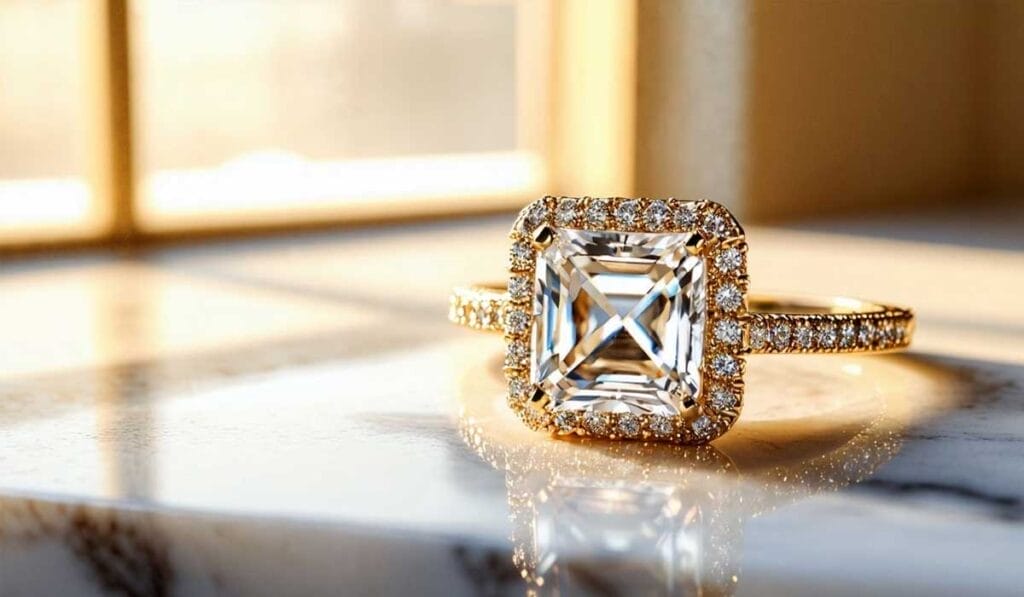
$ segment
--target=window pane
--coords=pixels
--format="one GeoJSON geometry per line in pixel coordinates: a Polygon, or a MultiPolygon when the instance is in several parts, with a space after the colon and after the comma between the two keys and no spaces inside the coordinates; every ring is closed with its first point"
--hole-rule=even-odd
{"type": "Polygon", "coordinates": [[[84,112],[85,104],[83,17],[81,4],[73,0],[48,1],[4,0],[0,5],[0,245],[89,235],[99,230],[100,222],[86,179],[85,124],[84,112]]]}
{"type": "Polygon", "coordinates": [[[493,196],[533,193],[538,186],[539,159],[520,145],[517,112],[517,5],[512,2],[471,2],[426,0],[266,2],[234,1],[210,3],[143,0],[134,4],[134,68],[141,181],[140,211],[144,224],[153,228],[237,222],[242,213],[246,221],[276,222],[314,217],[365,216],[397,209],[422,211],[438,199],[470,202],[493,196]]]}

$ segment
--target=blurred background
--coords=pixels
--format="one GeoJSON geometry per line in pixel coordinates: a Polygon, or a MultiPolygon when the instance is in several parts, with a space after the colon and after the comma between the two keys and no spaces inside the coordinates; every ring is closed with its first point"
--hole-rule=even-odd
{"type": "Polygon", "coordinates": [[[1020,595],[1024,534],[1024,350],[1024,0],[0,0],[0,479],[0,595],[524,594],[524,544],[559,569],[547,587],[574,579],[620,581],[629,563],[673,594],[822,595],[1020,595]],[[653,451],[592,446],[584,459],[563,457],[545,435],[526,432],[504,408],[500,340],[460,330],[445,320],[451,286],[502,275],[512,211],[543,194],[671,196],[721,201],[740,216],[748,236],[751,289],[862,297],[913,307],[919,318],[912,351],[905,357],[750,358],[748,403],[737,429],[707,453],[708,475],[650,475],[653,451]],[[465,405],[493,407],[496,425],[474,429],[465,405]],[[601,555],[595,568],[576,568],[571,551],[583,547],[601,555]],[[569,471],[565,479],[518,476],[516,458],[540,472],[569,471]],[[545,503],[532,518],[520,507],[545,503]]]}
{"type": "Polygon", "coordinates": [[[0,5],[0,251],[78,246],[439,217],[508,210],[539,194],[639,194],[713,199],[727,204],[749,222],[788,222],[832,214],[899,213],[992,201],[1015,208],[1024,188],[1024,70],[1019,63],[1024,35],[1024,2],[935,0],[815,2],[572,0],[305,0],[300,2],[141,0],[1,0],[0,5]]]}

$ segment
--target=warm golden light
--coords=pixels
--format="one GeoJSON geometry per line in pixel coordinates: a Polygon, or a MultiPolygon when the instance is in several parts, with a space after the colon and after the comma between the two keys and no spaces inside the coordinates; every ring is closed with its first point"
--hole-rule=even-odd
{"type": "Polygon", "coordinates": [[[433,201],[435,208],[451,209],[453,205],[478,208],[493,199],[541,192],[544,178],[544,163],[536,154],[515,151],[472,154],[431,155],[357,160],[315,161],[285,151],[268,151],[247,154],[219,168],[197,169],[155,172],[145,179],[140,215],[145,226],[155,229],[185,225],[200,227],[225,224],[233,220],[286,222],[307,219],[314,216],[339,215],[351,218],[381,217],[386,205],[408,210],[413,202],[420,201],[417,210],[429,209],[424,202],[433,201]]]}

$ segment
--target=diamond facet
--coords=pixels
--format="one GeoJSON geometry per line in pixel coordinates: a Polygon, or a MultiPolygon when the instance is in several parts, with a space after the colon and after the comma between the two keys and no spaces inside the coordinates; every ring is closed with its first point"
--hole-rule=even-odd
{"type": "Polygon", "coordinates": [[[863,321],[857,335],[858,344],[862,346],[867,346],[871,344],[875,337],[875,327],[873,323],[869,321],[863,321]]]}
{"type": "Polygon", "coordinates": [[[513,276],[509,278],[508,289],[510,297],[516,301],[521,301],[531,297],[532,289],[533,279],[523,276],[513,276]]]}
{"type": "Polygon", "coordinates": [[[577,413],[570,411],[564,411],[559,413],[554,417],[553,422],[556,428],[563,433],[568,433],[574,430],[578,420],[577,413]]]}
{"type": "Polygon", "coordinates": [[[686,204],[684,205],[680,205],[676,210],[673,217],[673,222],[675,226],[681,229],[692,229],[696,223],[697,217],[696,212],[692,204],[686,204]]]}
{"type": "Polygon", "coordinates": [[[574,198],[562,198],[558,205],[555,214],[555,221],[556,225],[565,227],[573,225],[578,216],[579,204],[578,200],[574,198]]]}
{"type": "Polygon", "coordinates": [[[833,324],[825,324],[820,327],[818,334],[818,342],[820,346],[827,347],[835,347],[838,337],[836,326],[833,324]]]}
{"type": "Polygon", "coordinates": [[[506,313],[505,326],[506,332],[513,334],[519,334],[525,332],[530,323],[530,319],[527,313],[520,309],[511,309],[506,313]]]}
{"type": "Polygon", "coordinates": [[[522,271],[530,267],[533,257],[533,247],[527,243],[520,241],[513,243],[510,250],[509,263],[511,269],[515,271],[522,271]]]}
{"type": "Polygon", "coordinates": [[[644,222],[648,229],[655,231],[662,229],[667,220],[669,213],[668,205],[664,201],[656,200],[651,202],[645,211],[644,216],[644,222]]]}
{"type": "Polygon", "coordinates": [[[715,338],[720,342],[733,345],[739,343],[742,337],[742,328],[736,320],[728,319],[718,321],[715,325],[715,338]]]}
{"type": "Polygon", "coordinates": [[[705,233],[716,238],[724,238],[728,233],[728,227],[726,219],[721,215],[714,213],[709,213],[703,218],[702,227],[705,233]]]}
{"type": "Polygon", "coordinates": [[[758,322],[751,325],[749,335],[751,348],[756,349],[762,349],[767,345],[769,334],[767,326],[762,322],[758,322]]]}
{"type": "Polygon", "coordinates": [[[531,378],[551,399],[551,409],[593,412],[678,415],[684,402],[699,395],[705,319],[705,262],[688,245],[689,233],[633,233],[557,229],[552,243],[540,253],[537,259],[531,378]]]}
{"type": "Polygon", "coordinates": [[[507,367],[517,368],[523,365],[526,361],[529,355],[529,351],[528,347],[524,341],[517,339],[512,341],[507,345],[505,363],[507,367]]]}
{"type": "Polygon", "coordinates": [[[812,328],[808,325],[801,325],[796,328],[795,339],[797,346],[803,349],[808,349],[812,347],[814,335],[812,328]]]}
{"type": "Polygon", "coordinates": [[[739,374],[739,365],[737,360],[733,356],[724,354],[718,354],[713,357],[711,364],[711,368],[716,375],[723,377],[731,377],[739,374]]]}
{"type": "Polygon", "coordinates": [[[735,284],[730,283],[724,285],[718,289],[715,295],[715,301],[717,306],[722,310],[730,312],[737,310],[742,304],[743,297],[741,292],[735,284]]]}
{"type": "Polygon", "coordinates": [[[640,433],[640,421],[639,417],[631,413],[625,413],[620,415],[617,427],[618,432],[627,437],[634,437],[640,433]]]}
{"type": "Polygon", "coordinates": [[[586,212],[586,219],[589,226],[599,228],[605,227],[607,222],[609,207],[607,199],[592,199],[590,202],[586,212]]]}
{"type": "Polygon", "coordinates": [[[508,388],[509,396],[515,401],[521,401],[526,399],[530,388],[529,384],[524,380],[520,378],[512,378],[508,384],[508,388]]]}
{"type": "Polygon", "coordinates": [[[855,337],[855,324],[852,322],[846,322],[841,325],[839,331],[839,341],[841,346],[845,347],[849,347],[853,345],[855,337]]]}
{"type": "Polygon", "coordinates": [[[742,264],[743,256],[741,251],[734,247],[729,247],[717,253],[714,262],[717,269],[724,272],[731,272],[737,270],[742,264]]]}
{"type": "Polygon", "coordinates": [[[692,427],[694,433],[699,436],[703,436],[709,431],[711,424],[711,420],[706,416],[702,415],[693,420],[692,427]]]}
{"type": "Polygon", "coordinates": [[[711,391],[710,400],[711,405],[717,410],[723,410],[734,407],[736,403],[736,398],[734,393],[725,387],[717,386],[711,391]]]}
{"type": "Polygon", "coordinates": [[[789,344],[791,337],[792,329],[789,323],[785,322],[777,322],[772,327],[770,333],[771,343],[778,349],[785,349],[789,344]]]}
{"type": "Polygon", "coordinates": [[[583,423],[585,428],[590,432],[596,434],[603,434],[607,428],[607,420],[603,415],[597,412],[588,412],[584,417],[583,423]]]}
{"type": "Polygon", "coordinates": [[[648,418],[648,427],[652,434],[658,437],[666,437],[672,434],[673,430],[673,420],[669,417],[661,415],[656,415],[648,418]]]}
{"type": "Polygon", "coordinates": [[[632,228],[636,226],[639,218],[639,210],[640,206],[638,201],[634,200],[629,200],[620,202],[615,211],[615,216],[619,225],[626,228],[632,228]]]}
{"type": "Polygon", "coordinates": [[[542,200],[531,205],[528,209],[522,221],[522,225],[521,229],[528,234],[547,221],[549,211],[547,204],[542,200]]]}

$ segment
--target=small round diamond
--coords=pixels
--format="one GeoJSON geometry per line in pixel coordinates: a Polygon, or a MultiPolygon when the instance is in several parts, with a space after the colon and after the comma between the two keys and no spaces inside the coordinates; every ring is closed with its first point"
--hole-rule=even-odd
{"type": "Polygon", "coordinates": [[[668,219],[669,213],[669,207],[663,200],[656,200],[651,202],[645,211],[644,216],[644,222],[648,229],[655,230],[659,230],[663,228],[668,219]]]}
{"type": "Polygon", "coordinates": [[[736,320],[728,319],[717,321],[715,328],[715,338],[719,341],[726,344],[738,344],[742,338],[742,328],[736,320]]]}
{"type": "Polygon", "coordinates": [[[759,322],[752,325],[750,329],[750,344],[752,349],[762,349],[767,345],[769,334],[767,326],[763,322],[759,322]]]}
{"type": "Polygon", "coordinates": [[[820,327],[818,334],[818,341],[819,345],[827,348],[834,347],[838,338],[837,330],[834,324],[825,324],[820,327]]]}
{"type": "Polygon", "coordinates": [[[563,411],[555,416],[553,422],[558,431],[565,433],[569,433],[573,431],[577,424],[578,418],[576,413],[571,411],[563,411]]]}
{"type": "Polygon", "coordinates": [[[713,408],[720,411],[734,407],[737,402],[735,394],[728,389],[720,386],[713,388],[710,397],[710,402],[713,408]]]}
{"type": "Polygon", "coordinates": [[[899,337],[896,326],[893,322],[889,321],[888,323],[887,321],[883,330],[883,337],[887,343],[894,343],[898,341],[899,337]]]}
{"type": "Polygon", "coordinates": [[[853,345],[855,337],[855,324],[852,322],[844,322],[839,329],[839,337],[840,345],[844,347],[849,347],[853,345]]]}
{"type": "Polygon", "coordinates": [[[639,202],[635,200],[627,200],[621,202],[615,210],[615,216],[618,223],[622,226],[628,228],[632,228],[637,224],[639,213],[639,202]]]}
{"type": "Polygon", "coordinates": [[[626,437],[634,437],[640,433],[640,419],[636,415],[629,413],[620,415],[617,426],[617,429],[619,433],[626,437]]]}
{"type": "Polygon", "coordinates": [[[662,415],[656,415],[648,418],[648,427],[652,434],[657,437],[669,437],[673,432],[673,422],[672,418],[662,415]]]}
{"type": "Polygon", "coordinates": [[[512,309],[507,313],[505,323],[505,330],[512,334],[521,334],[529,327],[530,319],[527,313],[520,309],[512,309]]]}
{"type": "Polygon", "coordinates": [[[719,288],[715,295],[715,301],[717,306],[722,310],[730,312],[737,310],[742,304],[743,297],[741,292],[735,284],[729,283],[719,288]]]}
{"type": "Polygon", "coordinates": [[[530,389],[530,385],[524,380],[517,377],[509,380],[508,385],[508,393],[511,398],[516,401],[521,401],[526,399],[530,389]]]}
{"type": "Polygon", "coordinates": [[[866,321],[862,323],[857,335],[858,344],[865,346],[870,345],[873,341],[875,337],[875,327],[873,323],[869,321],[866,321]]]}
{"type": "Polygon", "coordinates": [[[529,207],[522,221],[522,230],[528,233],[533,232],[539,226],[547,221],[549,212],[547,204],[543,201],[539,201],[529,207]]]}
{"type": "Polygon", "coordinates": [[[675,226],[681,229],[692,229],[696,223],[697,219],[696,212],[692,204],[688,204],[678,206],[673,215],[673,222],[675,226]]]}
{"type": "Polygon", "coordinates": [[[563,198],[558,204],[555,215],[555,224],[559,226],[566,227],[573,225],[576,221],[579,215],[579,201],[574,198],[563,198]]]}
{"type": "Polygon", "coordinates": [[[808,325],[801,325],[796,328],[795,335],[795,339],[797,346],[803,349],[808,349],[812,347],[814,338],[813,329],[808,325]]]}
{"type": "Polygon", "coordinates": [[[521,417],[531,429],[538,430],[548,425],[548,414],[535,408],[528,407],[523,409],[521,417]]]}
{"type": "Polygon", "coordinates": [[[711,424],[711,420],[707,416],[701,415],[694,420],[691,425],[694,433],[699,436],[703,436],[710,430],[711,424]]]}
{"type": "Polygon", "coordinates": [[[895,337],[897,342],[901,342],[904,340],[906,333],[906,326],[904,322],[896,322],[894,328],[895,337]]]}
{"type": "Polygon", "coordinates": [[[786,322],[777,322],[771,329],[770,335],[771,337],[771,343],[778,349],[784,349],[789,345],[792,333],[792,328],[790,324],[786,322]]]}
{"type": "Polygon", "coordinates": [[[510,297],[514,300],[519,301],[528,299],[532,293],[533,289],[532,279],[524,276],[514,276],[509,279],[508,290],[510,297]]]}
{"type": "Polygon", "coordinates": [[[711,364],[712,369],[715,374],[722,377],[731,377],[739,374],[739,364],[734,356],[723,354],[718,354],[713,357],[711,364]]]}
{"type": "Polygon", "coordinates": [[[590,412],[584,416],[583,426],[590,432],[594,434],[601,434],[605,432],[607,427],[607,421],[600,413],[590,412]]]}
{"type": "Polygon", "coordinates": [[[482,327],[486,328],[491,326],[493,315],[491,310],[484,305],[477,305],[474,309],[471,315],[471,320],[474,320],[482,327]]]}
{"type": "Polygon", "coordinates": [[[737,270],[742,264],[743,256],[741,251],[734,247],[729,247],[717,253],[714,260],[715,266],[718,270],[725,272],[731,272],[737,270]]]}
{"type": "Polygon", "coordinates": [[[728,225],[726,220],[722,215],[714,213],[710,213],[704,216],[702,223],[702,228],[704,232],[711,236],[718,238],[724,238],[728,233],[728,225]]]}
{"type": "Polygon", "coordinates": [[[586,211],[586,219],[589,226],[596,227],[602,227],[606,226],[608,216],[609,206],[607,199],[592,199],[589,204],[586,211]]]}
{"type": "Polygon", "coordinates": [[[511,269],[519,271],[529,268],[532,262],[533,256],[533,248],[527,243],[520,241],[516,241],[512,246],[510,250],[509,264],[511,269]]]}
{"type": "Polygon", "coordinates": [[[505,363],[509,367],[518,367],[524,364],[529,355],[529,350],[525,342],[517,339],[512,341],[507,345],[505,363]]]}

